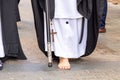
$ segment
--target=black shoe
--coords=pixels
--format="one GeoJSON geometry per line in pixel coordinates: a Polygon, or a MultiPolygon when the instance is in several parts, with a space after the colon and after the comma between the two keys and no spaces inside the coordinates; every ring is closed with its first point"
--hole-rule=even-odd
{"type": "Polygon", "coordinates": [[[0,61],[0,70],[4,69],[3,68],[3,64],[1,60],[0,61]]]}

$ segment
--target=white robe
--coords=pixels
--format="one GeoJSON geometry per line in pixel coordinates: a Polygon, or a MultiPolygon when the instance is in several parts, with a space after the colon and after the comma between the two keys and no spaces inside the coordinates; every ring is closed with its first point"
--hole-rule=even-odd
{"type": "MultiPolygon", "coordinates": [[[[53,43],[52,50],[54,51],[56,56],[60,57],[69,58],[77,58],[85,54],[86,45],[87,37],[87,19],[85,19],[83,37],[82,41],[79,45],[80,37],[81,37],[82,21],[82,17],[83,17],[77,10],[77,0],[55,0],[55,15],[53,21],[53,28],[55,32],[56,32],[58,33],[54,35],[55,42],[53,43]]],[[[45,36],[45,47],[46,45],[45,49],[47,52],[47,46],[46,42],[47,38],[45,36]]],[[[45,34],[46,36],[46,32],[45,30],[45,34]]]]}
{"type": "Polygon", "coordinates": [[[80,15],[77,9],[77,0],[55,0],[55,14],[54,18],[80,18],[83,16],[81,15],[80,15]]]}
{"type": "Polygon", "coordinates": [[[0,17],[0,58],[3,58],[5,56],[4,52],[3,41],[2,36],[2,32],[1,19],[1,15],[0,17]]]}

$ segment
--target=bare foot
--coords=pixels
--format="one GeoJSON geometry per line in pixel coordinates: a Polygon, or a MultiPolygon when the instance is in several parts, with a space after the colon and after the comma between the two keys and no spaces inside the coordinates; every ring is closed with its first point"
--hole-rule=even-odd
{"type": "Polygon", "coordinates": [[[67,58],[59,58],[60,61],[59,62],[58,67],[59,69],[68,70],[71,68],[69,61],[69,59],[67,58]]]}

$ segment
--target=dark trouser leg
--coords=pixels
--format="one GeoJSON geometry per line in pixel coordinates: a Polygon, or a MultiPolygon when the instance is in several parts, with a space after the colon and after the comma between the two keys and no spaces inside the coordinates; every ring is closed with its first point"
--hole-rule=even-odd
{"type": "Polygon", "coordinates": [[[100,28],[102,29],[105,28],[105,24],[107,13],[107,0],[105,0],[104,5],[103,15],[102,16],[100,28]]]}

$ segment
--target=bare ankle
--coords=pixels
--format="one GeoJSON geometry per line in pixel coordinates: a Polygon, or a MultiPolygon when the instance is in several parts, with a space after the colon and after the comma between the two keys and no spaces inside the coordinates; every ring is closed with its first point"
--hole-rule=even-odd
{"type": "Polygon", "coordinates": [[[69,59],[67,58],[60,57],[59,60],[62,61],[68,61],[69,63],[69,59]]]}

